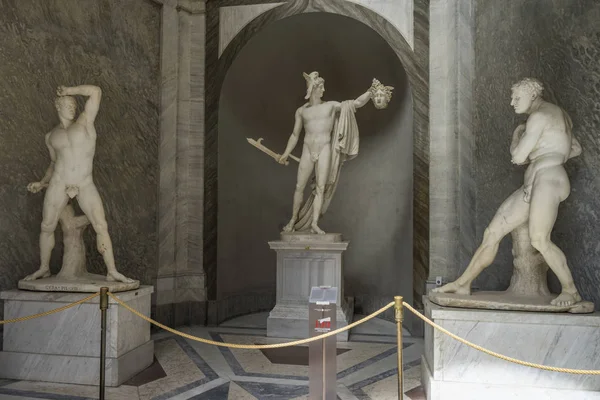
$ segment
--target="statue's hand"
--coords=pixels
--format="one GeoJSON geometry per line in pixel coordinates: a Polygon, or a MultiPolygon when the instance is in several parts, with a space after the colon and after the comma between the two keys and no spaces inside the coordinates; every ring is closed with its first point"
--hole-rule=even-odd
{"type": "Polygon", "coordinates": [[[27,189],[29,192],[36,193],[43,189],[46,185],[41,182],[34,182],[29,184],[28,183],[27,189]]]}
{"type": "Polygon", "coordinates": [[[57,95],[59,96],[63,96],[67,95],[67,88],[64,86],[59,86],[57,89],[57,95]]]}
{"type": "Polygon", "coordinates": [[[281,164],[287,164],[287,160],[289,155],[285,154],[282,154],[277,161],[281,164]]]}

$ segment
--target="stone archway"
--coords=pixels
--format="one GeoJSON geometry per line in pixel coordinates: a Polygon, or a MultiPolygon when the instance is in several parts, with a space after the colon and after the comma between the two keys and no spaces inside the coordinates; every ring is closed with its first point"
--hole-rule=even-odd
{"type": "Polygon", "coordinates": [[[360,5],[344,0],[292,0],[263,13],[254,19],[237,34],[219,57],[218,53],[219,39],[219,7],[270,2],[265,0],[256,2],[229,0],[218,4],[209,2],[207,6],[206,69],[206,109],[204,176],[204,212],[203,259],[206,276],[207,299],[214,306],[209,308],[209,323],[215,323],[234,315],[257,310],[258,304],[245,304],[246,310],[232,310],[230,305],[216,304],[217,249],[218,137],[218,114],[221,88],[228,70],[242,48],[262,28],[275,21],[298,14],[312,12],[324,12],[350,17],[368,26],[384,38],[404,66],[412,89],[413,107],[413,269],[413,294],[417,307],[424,292],[429,266],[429,98],[428,77],[429,59],[428,36],[428,0],[416,0],[414,10],[414,51],[398,30],[382,16],[360,5]],[[222,315],[217,309],[230,309],[229,315],[222,315]]]}

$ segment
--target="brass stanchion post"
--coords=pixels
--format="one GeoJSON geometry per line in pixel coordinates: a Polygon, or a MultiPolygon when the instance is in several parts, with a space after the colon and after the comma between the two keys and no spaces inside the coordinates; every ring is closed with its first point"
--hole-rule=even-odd
{"type": "Polygon", "coordinates": [[[403,399],[403,358],[402,354],[403,350],[402,324],[403,320],[403,296],[394,296],[395,304],[395,317],[397,328],[397,347],[398,369],[398,399],[403,399]]]}
{"type": "Polygon", "coordinates": [[[100,290],[100,302],[101,318],[101,338],[100,361],[100,368],[99,391],[99,400],[105,400],[105,372],[106,350],[106,326],[108,303],[108,288],[103,286],[100,290]]]}

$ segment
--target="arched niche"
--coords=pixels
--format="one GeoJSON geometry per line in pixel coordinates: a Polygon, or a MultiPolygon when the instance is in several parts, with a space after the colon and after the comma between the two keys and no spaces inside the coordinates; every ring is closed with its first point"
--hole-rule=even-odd
{"type": "MultiPolygon", "coordinates": [[[[217,288],[218,260],[218,191],[219,121],[220,95],[229,69],[246,44],[265,27],[276,21],[299,14],[311,12],[325,12],[351,18],[369,27],[384,39],[397,57],[406,72],[412,100],[413,146],[413,226],[412,230],[413,248],[413,296],[418,300],[423,293],[428,272],[429,220],[428,164],[429,156],[428,111],[428,82],[427,3],[415,1],[415,47],[414,51],[394,26],[383,17],[360,5],[343,0],[294,0],[269,10],[255,18],[234,37],[222,54],[218,58],[218,42],[219,10],[216,4],[207,3],[206,117],[205,164],[204,227],[204,264],[207,282],[208,301],[217,306],[212,311],[214,322],[219,322],[231,317],[249,312],[269,309],[275,302],[259,293],[251,293],[231,299],[218,298],[217,288]]],[[[362,312],[371,312],[381,304],[366,304],[362,312]]],[[[291,207],[290,200],[283,207],[291,207]]],[[[234,279],[244,279],[242,275],[234,279]]]]}

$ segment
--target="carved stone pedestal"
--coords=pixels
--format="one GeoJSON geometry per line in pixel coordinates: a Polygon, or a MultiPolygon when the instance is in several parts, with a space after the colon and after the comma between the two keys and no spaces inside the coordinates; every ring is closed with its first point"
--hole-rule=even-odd
{"type": "MultiPolygon", "coordinates": [[[[583,314],[519,312],[515,311],[473,310],[437,306],[424,297],[425,312],[426,316],[449,331],[471,342],[498,353],[521,360],[550,366],[577,369],[600,370],[600,313],[583,314]]],[[[422,365],[422,382],[429,400],[461,399],[470,400],[543,399],[548,400],[600,400],[600,376],[569,374],[542,370],[517,364],[494,357],[467,346],[426,324],[424,342],[424,353],[422,365]]]]}
{"type": "MultiPolygon", "coordinates": [[[[0,378],[89,385],[99,385],[100,347],[100,319],[99,296],[90,301],[58,313],[30,320],[4,325],[3,350],[0,354],[0,378]]],[[[150,337],[150,324],[119,305],[109,298],[109,307],[107,313],[106,386],[118,386],[151,365],[154,354],[154,343],[150,337]]],[[[0,298],[4,300],[4,319],[11,319],[39,313],[55,309],[89,296],[89,293],[36,292],[20,290],[1,291],[0,298]]],[[[150,316],[152,286],[143,286],[139,289],[116,294],[120,299],[146,316],[150,316]]]]}
{"type": "MultiPolygon", "coordinates": [[[[305,338],[309,337],[308,314],[308,301],[311,289],[315,286],[330,286],[338,288],[337,309],[337,328],[346,326],[352,321],[353,313],[353,299],[344,297],[342,254],[347,248],[348,242],[342,241],[341,234],[328,234],[322,235],[302,233],[282,233],[281,240],[269,242],[270,247],[277,252],[277,274],[276,305],[269,315],[267,322],[267,336],[282,338],[305,338]]],[[[338,341],[348,341],[348,331],[336,336],[338,341]]]]}

